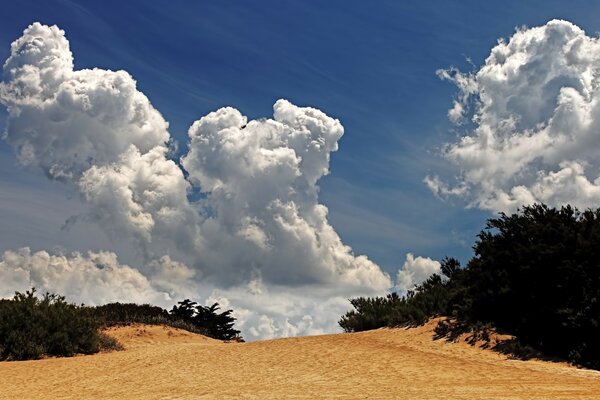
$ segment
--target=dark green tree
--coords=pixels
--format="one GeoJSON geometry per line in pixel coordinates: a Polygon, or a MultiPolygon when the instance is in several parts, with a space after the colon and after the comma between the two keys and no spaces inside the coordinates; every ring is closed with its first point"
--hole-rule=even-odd
{"type": "Polygon", "coordinates": [[[188,299],[178,302],[178,305],[174,305],[170,313],[177,318],[186,321],[191,321],[196,313],[197,303],[192,301],[188,299]]]}
{"type": "Polygon", "coordinates": [[[231,315],[233,311],[232,309],[219,313],[220,308],[218,303],[208,306],[202,306],[188,299],[178,302],[179,306],[174,306],[170,313],[174,316],[192,324],[205,332],[207,336],[222,340],[241,340],[240,331],[234,328],[235,318],[231,315]]]}
{"type": "Polygon", "coordinates": [[[444,322],[439,331],[459,333],[491,326],[518,337],[517,347],[541,351],[547,355],[560,357],[585,366],[600,369],[600,255],[600,209],[581,212],[569,205],[559,209],[537,204],[525,207],[513,215],[501,213],[498,218],[488,220],[485,228],[479,234],[474,247],[475,256],[461,269],[457,260],[446,258],[442,261],[441,271],[443,276],[434,275],[402,298],[392,294],[384,298],[359,298],[350,300],[355,309],[341,317],[340,324],[347,332],[381,327],[421,323],[434,316],[447,315],[455,322],[456,329],[444,322]]]}
{"type": "Polygon", "coordinates": [[[600,337],[600,210],[580,212],[568,205],[558,209],[540,205],[525,207],[518,213],[512,215],[500,214],[499,218],[489,220],[485,229],[479,235],[474,248],[475,256],[468,264],[464,281],[465,297],[454,302],[456,313],[461,319],[472,322],[490,322],[500,329],[515,335],[524,343],[547,353],[597,368],[600,367],[600,347],[596,338],[600,337]]]}

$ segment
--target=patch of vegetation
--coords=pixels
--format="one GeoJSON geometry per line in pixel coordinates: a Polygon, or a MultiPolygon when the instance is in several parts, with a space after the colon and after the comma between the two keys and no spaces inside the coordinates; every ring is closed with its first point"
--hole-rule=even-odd
{"type": "Polygon", "coordinates": [[[219,307],[218,302],[209,307],[201,306],[189,300],[182,301],[169,312],[159,307],[146,304],[142,305],[127,303],[112,303],[96,307],[80,306],[66,302],[63,296],[47,293],[40,297],[36,296],[35,289],[21,293],[16,293],[13,299],[0,299],[0,360],[20,360],[37,359],[47,356],[72,356],[76,354],[91,354],[101,351],[122,350],[122,346],[113,338],[103,333],[101,328],[136,323],[165,325],[212,337],[217,339],[243,341],[238,330],[234,329],[235,318],[231,315],[233,310],[228,310],[218,313],[219,307]]]}
{"type": "Polygon", "coordinates": [[[66,302],[64,297],[47,293],[40,298],[35,295],[35,289],[21,293],[17,292],[12,300],[0,300],[0,360],[15,360],[38,359],[44,356],[72,356],[78,353],[91,354],[99,351],[104,343],[98,332],[99,324],[88,308],[75,305],[66,302]]]}
{"type": "Polygon", "coordinates": [[[165,325],[222,340],[232,340],[243,341],[239,330],[234,329],[235,319],[232,315],[233,310],[229,310],[219,313],[219,304],[215,303],[211,306],[202,306],[188,299],[185,299],[172,308],[170,312],[160,307],[147,304],[140,305],[132,303],[112,303],[93,308],[94,316],[105,326],[125,325],[136,323],[159,325],[165,325]]]}
{"type": "Polygon", "coordinates": [[[113,337],[106,334],[100,331],[98,334],[99,338],[99,343],[101,351],[118,351],[125,350],[123,346],[118,340],[113,337]]]}
{"type": "Polygon", "coordinates": [[[454,299],[460,296],[463,289],[459,284],[458,276],[464,274],[464,270],[460,269],[460,265],[456,259],[445,258],[442,262],[442,276],[435,274],[402,297],[395,293],[391,293],[384,297],[367,298],[363,297],[356,298],[349,300],[355,309],[348,312],[340,319],[339,324],[346,332],[355,332],[384,327],[392,327],[418,325],[425,323],[431,317],[447,314],[454,299]]]}
{"type": "Polygon", "coordinates": [[[164,325],[184,330],[203,335],[207,335],[207,331],[196,326],[189,322],[184,321],[172,315],[166,310],[160,307],[147,304],[123,303],[116,302],[92,308],[95,318],[99,320],[103,327],[109,327],[121,325],[128,325],[137,323],[141,324],[158,325],[164,325]]]}
{"type": "Polygon", "coordinates": [[[162,322],[171,318],[167,311],[160,307],[147,304],[123,303],[116,302],[107,304],[101,306],[93,307],[93,314],[106,326],[111,326],[136,323],[151,324],[164,323],[162,322]]]}
{"type": "Polygon", "coordinates": [[[528,345],[521,343],[518,339],[515,338],[503,341],[496,344],[493,348],[494,350],[506,355],[513,359],[525,360],[533,358],[550,360],[554,360],[545,355],[539,351],[528,345]]]}
{"type": "Polygon", "coordinates": [[[346,331],[356,331],[380,327],[422,323],[431,317],[442,315],[449,316],[453,322],[438,327],[438,334],[457,336],[465,332],[482,333],[481,327],[491,326],[519,338],[497,350],[523,356],[542,353],[548,356],[562,358],[583,366],[600,369],[600,291],[600,209],[580,212],[568,205],[559,209],[533,204],[512,215],[501,214],[498,218],[488,220],[486,228],[480,232],[474,247],[475,255],[463,269],[456,260],[445,258],[442,263],[442,276],[434,275],[403,298],[394,294],[374,299],[360,298],[350,300],[355,309],[341,318],[340,325],[346,331]]]}
{"type": "Polygon", "coordinates": [[[355,332],[386,327],[392,327],[423,324],[432,316],[444,314],[447,308],[449,297],[449,291],[439,275],[433,275],[415,289],[411,291],[405,296],[401,297],[396,293],[391,293],[384,297],[378,297],[370,298],[360,297],[349,300],[355,309],[348,312],[340,319],[339,324],[346,332],[355,332]]]}

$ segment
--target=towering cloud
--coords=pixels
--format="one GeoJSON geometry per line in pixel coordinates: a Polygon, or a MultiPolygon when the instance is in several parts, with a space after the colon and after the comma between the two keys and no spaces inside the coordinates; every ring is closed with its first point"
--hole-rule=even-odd
{"type": "Polygon", "coordinates": [[[208,195],[202,204],[212,216],[203,223],[204,238],[216,252],[215,257],[226,262],[215,260],[221,269],[234,268],[229,273],[248,279],[258,271],[266,282],[281,284],[328,283],[359,288],[363,287],[386,288],[390,283],[376,265],[363,256],[355,257],[327,221],[327,208],[318,203],[318,179],[328,172],[330,152],[337,150],[337,142],[344,132],[340,122],[315,109],[297,107],[284,100],[278,100],[274,106],[274,119],[248,122],[236,109],[225,108],[204,117],[194,123],[190,129],[190,152],[181,160],[192,182],[208,195]],[[240,264],[248,266],[245,272],[240,264]]]}
{"type": "MultiPolygon", "coordinates": [[[[80,277],[73,281],[74,301],[97,301],[116,297],[99,293],[122,281],[142,298],[171,298],[188,294],[195,289],[198,295],[218,299],[236,308],[246,333],[260,337],[331,330],[331,319],[319,316],[339,311],[344,296],[382,293],[391,286],[390,278],[365,256],[356,256],[341,240],[327,219],[327,208],[318,202],[318,180],[329,172],[329,159],[344,131],[340,122],[313,108],[298,107],[282,99],[275,103],[273,118],[250,121],[237,110],[227,106],[196,121],[189,130],[189,150],[179,164],[168,158],[168,123],[137,88],[135,80],[125,71],[75,70],[69,45],[62,30],[34,23],[13,43],[0,88],[0,100],[7,108],[9,115],[4,140],[12,146],[22,164],[39,168],[49,178],[77,188],[83,201],[91,205],[91,216],[108,234],[131,242],[147,261],[137,269],[116,264],[116,257],[108,252],[68,258],[41,253],[31,256],[27,250],[6,254],[1,274],[23,280],[29,271],[57,270],[80,277]],[[14,267],[19,256],[24,260],[43,259],[49,262],[21,262],[29,267],[14,267]],[[99,268],[97,258],[111,259],[112,268],[99,268]],[[201,193],[200,200],[190,201],[192,191],[201,193]],[[322,303],[337,304],[325,312],[322,303]],[[264,307],[264,302],[277,302],[279,306],[264,307]],[[307,300],[305,292],[309,290],[315,295],[307,300]],[[86,282],[106,282],[95,286],[86,282]]],[[[34,282],[60,291],[65,288],[51,282],[62,274],[38,273],[45,278],[34,282]]]]}
{"type": "Polygon", "coordinates": [[[4,139],[14,147],[21,162],[27,165],[38,165],[51,179],[64,180],[78,180],[82,172],[95,165],[102,165],[116,161],[132,145],[144,153],[168,141],[167,123],[151,105],[145,95],[137,90],[135,81],[124,71],[113,72],[98,69],[73,71],[73,58],[63,31],[54,26],[49,27],[36,23],[25,30],[23,36],[11,44],[11,55],[4,65],[4,79],[0,91],[1,100],[9,111],[9,120],[4,139]]]}
{"type": "Polygon", "coordinates": [[[473,206],[496,211],[512,211],[522,205],[540,201],[554,206],[569,203],[581,208],[598,206],[600,202],[600,90],[600,42],[598,38],[588,36],[580,28],[566,21],[554,20],[541,27],[519,29],[508,41],[500,40],[492,50],[484,65],[473,73],[462,73],[453,69],[440,71],[440,76],[453,82],[459,87],[459,93],[449,114],[451,119],[465,127],[475,125],[459,141],[447,145],[443,152],[444,157],[458,168],[459,173],[455,184],[449,184],[436,176],[428,176],[425,181],[432,191],[441,196],[462,196],[473,206]]]}

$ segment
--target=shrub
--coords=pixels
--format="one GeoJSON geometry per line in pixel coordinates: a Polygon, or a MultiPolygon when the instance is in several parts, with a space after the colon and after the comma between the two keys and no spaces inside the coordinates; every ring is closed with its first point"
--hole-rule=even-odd
{"type": "Polygon", "coordinates": [[[48,293],[39,298],[35,294],[35,289],[21,293],[17,292],[12,300],[0,300],[0,359],[7,360],[14,360],[37,359],[43,356],[72,356],[77,353],[90,354],[100,350],[100,339],[98,333],[98,323],[94,318],[88,308],[82,307],[67,303],[64,297],[48,293]]]}
{"type": "Polygon", "coordinates": [[[160,307],[147,304],[123,303],[116,302],[94,307],[93,312],[96,318],[100,320],[104,326],[110,326],[126,324],[139,323],[152,324],[161,323],[170,317],[168,312],[160,307]]]}
{"type": "Polygon", "coordinates": [[[96,307],[88,307],[67,303],[63,296],[47,293],[40,298],[36,296],[35,289],[21,293],[17,292],[13,299],[0,299],[0,360],[15,360],[38,359],[45,356],[72,356],[76,354],[91,354],[103,350],[121,350],[122,346],[113,338],[99,331],[103,327],[136,323],[166,325],[223,340],[232,340],[243,341],[238,330],[234,329],[235,318],[231,315],[233,310],[228,310],[218,313],[219,307],[218,302],[209,307],[201,306],[189,300],[180,301],[178,306],[174,306],[171,313],[159,307],[146,304],[141,305],[130,303],[112,303],[96,307]]]}
{"type": "Polygon", "coordinates": [[[199,327],[188,321],[186,321],[179,317],[171,314],[166,310],[160,307],[147,304],[123,303],[117,302],[95,307],[94,306],[93,311],[95,317],[103,326],[108,327],[118,325],[127,325],[135,323],[155,325],[166,325],[174,328],[186,330],[191,332],[208,336],[207,330],[199,327]]]}
{"type": "Polygon", "coordinates": [[[465,296],[455,302],[454,309],[459,318],[472,323],[480,321],[493,323],[497,328],[516,336],[521,344],[541,351],[548,355],[567,359],[575,363],[595,368],[600,367],[600,345],[597,339],[600,334],[600,210],[580,212],[568,205],[559,209],[534,204],[513,215],[500,214],[499,218],[489,220],[485,229],[479,235],[474,248],[475,256],[468,264],[464,278],[465,296]]]}
{"type": "Polygon", "coordinates": [[[442,261],[442,272],[448,275],[442,276],[435,274],[414,289],[408,292],[406,296],[401,297],[396,293],[391,293],[384,297],[367,298],[361,297],[349,300],[355,310],[347,312],[339,321],[339,325],[347,332],[355,332],[384,327],[392,327],[424,324],[430,317],[446,314],[451,300],[457,293],[460,288],[456,286],[457,279],[450,279],[449,275],[456,277],[463,273],[459,268],[460,264],[454,259],[447,258],[442,261]]]}
{"type": "Polygon", "coordinates": [[[600,291],[600,210],[580,212],[568,205],[559,209],[533,204],[510,216],[503,213],[497,218],[488,220],[486,227],[480,233],[474,247],[475,255],[462,270],[456,260],[445,258],[442,263],[442,272],[446,278],[435,275],[404,297],[392,294],[385,298],[359,298],[350,300],[355,309],[342,317],[339,323],[346,332],[423,322],[437,315],[451,316],[453,323],[438,326],[438,335],[456,336],[468,331],[485,339],[486,331],[480,327],[491,326],[519,338],[497,350],[512,352],[521,357],[541,351],[548,356],[563,358],[580,365],[600,369],[600,291]]]}
{"type": "Polygon", "coordinates": [[[112,303],[93,308],[94,316],[105,326],[110,326],[136,323],[151,324],[155,325],[159,324],[189,331],[222,340],[241,340],[240,331],[234,329],[235,318],[231,315],[233,310],[227,310],[218,314],[219,307],[218,303],[209,306],[202,306],[186,298],[174,306],[170,312],[157,306],[146,304],[140,305],[132,303],[112,303]]]}
{"type": "Polygon", "coordinates": [[[119,351],[124,349],[124,347],[114,338],[102,332],[99,332],[98,337],[99,335],[99,345],[102,351],[119,351]]]}

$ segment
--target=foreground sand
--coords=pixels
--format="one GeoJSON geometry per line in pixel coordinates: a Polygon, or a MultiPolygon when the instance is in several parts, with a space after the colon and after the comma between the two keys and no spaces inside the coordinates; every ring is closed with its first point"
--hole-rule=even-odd
{"type": "Polygon", "coordinates": [[[154,326],[138,326],[119,328],[110,332],[127,347],[125,351],[69,358],[21,362],[0,362],[0,399],[61,399],[65,398],[124,399],[134,398],[155,399],[237,398],[254,399],[511,399],[600,399],[600,372],[574,368],[565,364],[536,361],[515,361],[490,351],[472,347],[464,343],[447,343],[443,341],[432,341],[432,323],[423,327],[408,329],[385,329],[355,334],[342,334],[294,338],[248,343],[225,343],[173,329],[154,326]]]}

